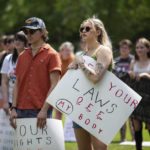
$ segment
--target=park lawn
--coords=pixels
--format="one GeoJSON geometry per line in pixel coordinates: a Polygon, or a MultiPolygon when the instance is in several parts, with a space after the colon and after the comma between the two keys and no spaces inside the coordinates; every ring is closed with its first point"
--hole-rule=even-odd
{"type": "MultiPolygon", "coordinates": [[[[108,150],[136,150],[135,147],[136,146],[123,146],[118,144],[120,144],[119,142],[120,138],[120,134],[118,131],[118,133],[115,137],[112,142],[108,147],[108,150]]],[[[77,147],[77,146],[76,142],[66,142],[65,145],[65,150],[78,150],[77,147]]],[[[145,129],[145,124],[143,124],[143,141],[150,141],[150,137],[148,132],[149,131],[145,129]]],[[[127,126],[126,137],[127,141],[131,141],[131,137],[129,128],[129,124],[127,121],[127,126]]],[[[64,125],[65,120],[65,116],[63,114],[62,117],[62,121],[64,125]]],[[[150,150],[150,147],[143,147],[143,149],[141,150],[150,150]]],[[[52,115],[55,115],[55,111],[54,114],[52,115]]]]}
{"type": "MultiPolygon", "coordinates": [[[[120,136],[119,132],[115,137],[111,144],[108,146],[108,150],[136,150],[135,147],[136,146],[123,146],[119,145],[120,136]]],[[[77,144],[75,143],[65,143],[65,150],[77,150],[77,144]]],[[[144,141],[150,141],[150,137],[147,130],[143,129],[143,137],[144,141]]],[[[129,126],[128,124],[127,129],[126,135],[127,141],[131,141],[130,131],[129,130],[129,126]]],[[[150,150],[150,147],[143,147],[143,150],[150,150]]]]}

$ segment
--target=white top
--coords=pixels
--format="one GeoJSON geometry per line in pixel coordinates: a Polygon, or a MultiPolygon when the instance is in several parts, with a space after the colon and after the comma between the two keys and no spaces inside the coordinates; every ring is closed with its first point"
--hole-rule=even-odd
{"type": "Polygon", "coordinates": [[[17,61],[16,63],[12,63],[12,54],[8,54],[10,55],[6,56],[3,62],[2,68],[1,71],[2,74],[7,74],[7,75],[9,79],[9,102],[12,103],[12,97],[13,87],[16,80],[16,74],[15,76],[14,72],[16,68],[16,65],[17,61]]]}
{"type": "Polygon", "coordinates": [[[136,74],[143,73],[150,73],[150,62],[149,60],[149,64],[146,66],[142,68],[141,69],[138,65],[138,61],[137,63],[136,61],[133,67],[133,72],[138,73],[136,74]]]}

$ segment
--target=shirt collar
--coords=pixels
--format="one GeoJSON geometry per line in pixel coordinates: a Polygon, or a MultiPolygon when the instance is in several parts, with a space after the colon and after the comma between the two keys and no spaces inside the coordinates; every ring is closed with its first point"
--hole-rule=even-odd
{"type": "MultiPolygon", "coordinates": [[[[49,44],[45,44],[40,48],[39,49],[37,52],[35,56],[44,51],[49,49],[50,48],[49,44]]],[[[32,52],[31,47],[24,49],[27,50],[29,54],[31,54],[32,56],[32,52]]]]}

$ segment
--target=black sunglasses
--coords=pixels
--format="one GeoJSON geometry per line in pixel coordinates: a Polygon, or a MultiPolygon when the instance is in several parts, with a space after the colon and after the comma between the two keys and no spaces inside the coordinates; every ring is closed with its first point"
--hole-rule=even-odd
{"type": "Polygon", "coordinates": [[[80,31],[82,34],[85,28],[86,33],[87,32],[89,32],[91,28],[88,26],[86,27],[82,27],[81,26],[80,31]]]}
{"type": "Polygon", "coordinates": [[[28,30],[24,29],[23,31],[26,35],[29,34],[33,35],[38,29],[30,29],[28,30]]]}

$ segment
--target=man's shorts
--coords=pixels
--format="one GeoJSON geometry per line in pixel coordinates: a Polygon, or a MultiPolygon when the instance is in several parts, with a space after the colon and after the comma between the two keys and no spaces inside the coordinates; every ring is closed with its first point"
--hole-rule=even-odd
{"type": "MultiPolygon", "coordinates": [[[[16,118],[36,118],[38,114],[40,111],[40,109],[36,110],[30,109],[17,109],[17,111],[18,117],[16,118]]],[[[47,113],[47,118],[52,118],[52,110],[54,109],[50,108],[47,113]]]]}

